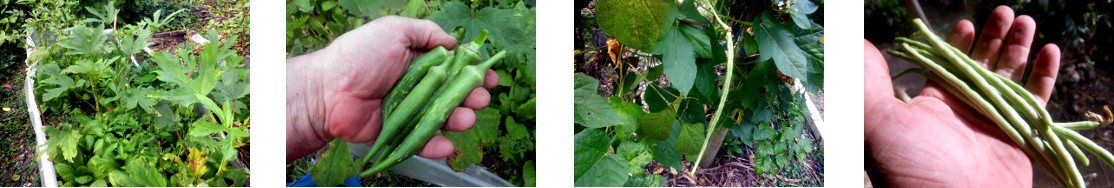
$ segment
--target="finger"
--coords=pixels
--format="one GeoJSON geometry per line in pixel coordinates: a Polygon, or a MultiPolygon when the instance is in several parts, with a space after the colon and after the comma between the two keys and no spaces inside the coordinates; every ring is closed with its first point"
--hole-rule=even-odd
{"type": "Polygon", "coordinates": [[[485,73],[485,78],[483,86],[484,88],[489,89],[493,88],[497,86],[500,79],[500,78],[496,72],[490,69],[485,73]]]}
{"type": "Polygon", "coordinates": [[[998,6],[991,14],[981,33],[978,38],[977,42],[974,44],[974,48],[971,54],[971,58],[985,68],[991,68],[996,67],[997,60],[1000,53],[1004,38],[1006,37],[1010,27],[1013,22],[1014,16],[1013,11],[1006,6],[998,6]]]}
{"type": "Polygon", "coordinates": [[[1017,17],[1010,28],[1009,36],[1006,41],[998,61],[997,66],[993,71],[1015,82],[1019,82],[1024,73],[1025,66],[1032,42],[1035,29],[1035,22],[1031,17],[1022,15],[1017,17]]]}
{"type": "Polygon", "coordinates": [[[864,39],[864,67],[864,81],[865,79],[864,87],[865,91],[864,93],[865,99],[864,99],[866,111],[871,111],[871,107],[877,106],[875,104],[882,100],[878,99],[892,99],[896,100],[893,89],[892,81],[889,74],[889,69],[883,56],[873,44],[864,39]]]}
{"type": "Polygon", "coordinates": [[[467,130],[473,127],[476,123],[477,119],[476,115],[473,110],[468,108],[458,107],[452,113],[448,118],[443,128],[445,130],[458,132],[462,132],[467,130]]]}
{"type": "Polygon", "coordinates": [[[953,46],[959,49],[965,53],[969,53],[972,43],[974,39],[974,33],[975,31],[973,25],[970,21],[966,20],[961,20],[954,26],[951,32],[948,37],[948,42],[953,46]]]}
{"type": "Polygon", "coordinates": [[[469,108],[478,110],[487,107],[491,101],[489,92],[485,89],[481,88],[474,88],[466,97],[461,106],[469,108]]]}
{"type": "Polygon", "coordinates": [[[417,154],[419,156],[424,158],[433,159],[443,158],[451,156],[454,152],[454,148],[453,144],[450,140],[443,136],[439,135],[434,135],[426,144],[417,154]]]}
{"type": "Polygon", "coordinates": [[[431,49],[437,46],[443,46],[449,49],[453,49],[457,43],[456,39],[444,32],[440,26],[433,22],[428,20],[422,20],[409,18],[397,17],[393,17],[380,18],[383,19],[388,19],[399,20],[394,23],[401,29],[399,32],[403,33],[409,41],[409,47],[419,49],[431,49]]]}
{"type": "Polygon", "coordinates": [[[1060,62],[1060,49],[1054,44],[1047,44],[1039,52],[1027,83],[1026,84],[1026,89],[1037,97],[1038,97],[1042,105],[1046,104],[1053,90],[1059,67],[1060,62]]]}

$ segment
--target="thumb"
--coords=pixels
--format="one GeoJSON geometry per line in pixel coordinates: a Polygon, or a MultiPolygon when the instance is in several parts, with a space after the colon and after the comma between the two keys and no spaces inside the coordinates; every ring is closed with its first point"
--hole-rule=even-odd
{"type": "Polygon", "coordinates": [[[879,50],[870,42],[864,39],[864,104],[864,111],[872,111],[871,108],[876,106],[881,102],[889,102],[889,99],[897,99],[894,97],[892,81],[890,77],[887,63],[879,50]]]}

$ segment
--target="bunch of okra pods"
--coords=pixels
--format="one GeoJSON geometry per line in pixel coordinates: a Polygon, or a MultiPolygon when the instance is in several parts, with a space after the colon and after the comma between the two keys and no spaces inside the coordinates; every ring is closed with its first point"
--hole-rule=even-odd
{"type": "Polygon", "coordinates": [[[382,111],[383,127],[375,143],[361,164],[366,164],[374,158],[374,164],[359,174],[361,178],[383,171],[415,154],[442,126],[452,111],[458,106],[473,89],[483,84],[486,71],[505,56],[505,51],[501,51],[481,63],[481,57],[478,51],[484,42],[488,31],[483,31],[476,40],[459,46],[453,51],[438,47],[412,60],[404,75],[393,87],[383,101],[382,111]]]}

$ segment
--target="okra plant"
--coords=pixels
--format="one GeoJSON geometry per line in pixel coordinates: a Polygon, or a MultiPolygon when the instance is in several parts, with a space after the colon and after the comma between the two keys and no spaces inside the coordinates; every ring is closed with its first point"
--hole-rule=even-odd
{"type": "Polygon", "coordinates": [[[659,174],[647,174],[644,168],[652,161],[691,175],[699,171],[701,161],[715,156],[721,143],[715,142],[728,133],[737,137],[753,150],[755,171],[760,174],[778,175],[792,164],[803,163],[816,146],[801,133],[806,129],[805,118],[809,115],[802,97],[808,93],[816,95],[823,89],[823,26],[809,17],[822,16],[821,5],[808,0],[756,2],[644,0],[634,1],[599,0],[579,13],[585,21],[577,27],[595,28],[596,24],[608,36],[601,36],[592,30],[577,36],[588,42],[587,48],[577,51],[577,72],[575,76],[575,159],[574,178],[577,186],[657,186],[664,181],[659,174]],[[602,94],[599,86],[602,80],[607,87],[602,94]],[[599,73],[595,70],[600,66],[608,68],[599,73]],[[798,80],[803,89],[796,89],[794,85],[798,80]],[[614,37],[603,44],[600,38],[614,37]],[[686,168],[684,161],[696,163],[686,168]]]}
{"type": "MultiPolygon", "coordinates": [[[[146,21],[130,24],[115,22],[118,11],[110,3],[104,8],[86,8],[95,16],[58,32],[58,42],[42,46],[32,55],[36,61],[35,88],[48,137],[46,154],[52,161],[62,186],[244,186],[248,177],[246,162],[249,124],[249,71],[242,63],[245,59],[229,49],[237,36],[206,43],[198,54],[191,54],[189,49],[178,50],[178,54],[165,54],[156,52],[149,56],[142,51],[157,24],[146,21]],[[111,34],[104,34],[106,29],[115,29],[111,34]]],[[[217,39],[219,33],[209,32],[205,38],[217,39]]]]}

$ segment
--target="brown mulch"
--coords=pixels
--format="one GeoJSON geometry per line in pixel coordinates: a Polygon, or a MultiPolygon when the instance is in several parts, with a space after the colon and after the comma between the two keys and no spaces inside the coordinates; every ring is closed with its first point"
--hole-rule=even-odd
{"type": "Polygon", "coordinates": [[[186,42],[190,42],[187,38],[193,34],[197,33],[197,29],[191,29],[187,30],[179,30],[160,33],[153,34],[151,39],[146,41],[153,43],[150,47],[153,51],[174,54],[176,54],[178,49],[177,46],[181,43],[186,42]]]}

